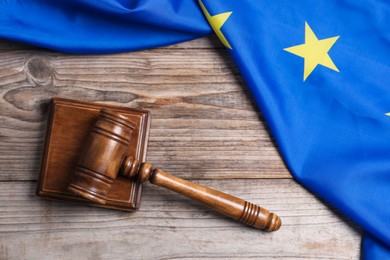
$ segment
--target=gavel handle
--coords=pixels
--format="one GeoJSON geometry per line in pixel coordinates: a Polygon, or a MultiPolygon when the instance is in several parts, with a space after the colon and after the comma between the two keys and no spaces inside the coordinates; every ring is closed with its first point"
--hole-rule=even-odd
{"type": "Polygon", "coordinates": [[[279,229],[281,225],[281,220],[276,214],[272,213],[265,209],[246,201],[216,190],[197,184],[187,181],[171,175],[159,169],[155,169],[148,163],[142,163],[140,166],[138,161],[128,157],[124,162],[124,169],[121,173],[126,176],[133,176],[138,175],[138,180],[142,182],[148,180],[155,185],[163,187],[198,201],[207,205],[219,212],[225,215],[233,218],[251,226],[268,231],[275,231],[279,229]]]}
{"type": "Polygon", "coordinates": [[[203,203],[208,206],[225,215],[257,228],[269,231],[274,231],[279,229],[281,225],[281,220],[276,214],[272,213],[265,209],[246,201],[227,194],[204,186],[187,181],[171,175],[159,169],[155,169],[149,181],[153,184],[159,186],[164,187],[175,192],[203,203]]]}

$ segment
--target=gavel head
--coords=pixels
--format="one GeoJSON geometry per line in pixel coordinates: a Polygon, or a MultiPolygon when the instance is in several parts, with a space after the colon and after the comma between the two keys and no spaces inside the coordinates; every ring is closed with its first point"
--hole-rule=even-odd
{"type": "Polygon", "coordinates": [[[84,145],[84,149],[81,156],[73,177],[68,189],[76,194],[93,201],[103,204],[106,202],[108,193],[113,182],[116,178],[126,155],[132,132],[135,128],[134,124],[126,117],[116,112],[106,109],[102,109],[96,122],[84,145]]]}

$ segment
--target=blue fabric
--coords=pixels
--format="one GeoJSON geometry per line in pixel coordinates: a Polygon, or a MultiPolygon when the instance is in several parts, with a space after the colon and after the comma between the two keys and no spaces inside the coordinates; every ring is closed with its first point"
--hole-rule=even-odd
{"type": "Polygon", "coordinates": [[[305,186],[340,210],[364,228],[369,235],[364,244],[364,255],[368,260],[380,255],[390,260],[390,117],[386,115],[390,110],[390,28],[390,6],[387,1],[373,0],[311,0],[289,1],[256,0],[226,1],[204,0],[204,4],[211,16],[229,11],[233,12],[221,28],[222,32],[232,48],[230,52],[239,67],[277,142],[285,161],[295,178],[305,186]],[[284,49],[305,43],[305,25],[306,21],[319,40],[339,36],[328,54],[340,72],[318,65],[304,82],[304,59],[284,49]]]}
{"type": "MultiPolygon", "coordinates": [[[[390,117],[386,115],[390,110],[390,4],[383,0],[302,0],[298,1],[280,0],[276,1],[266,0],[203,0],[205,9],[212,16],[226,12],[233,12],[228,16],[223,17],[221,32],[231,47],[229,51],[240,69],[277,142],[285,161],[295,178],[313,192],[340,210],[366,230],[363,254],[366,259],[390,259],[390,117]],[[305,43],[305,36],[309,35],[306,22],[319,41],[339,36],[327,53],[336,67],[317,65],[304,81],[304,67],[310,64],[301,57],[285,49],[305,43]]],[[[0,36],[53,49],[78,53],[100,53],[149,48],[196,38],[209,33],[210,29],[195,0],[93,1],[19,1],[0,2],[0,36]]],[[[218,31],[218,20],[213,26],[218,31]]]]}
{"type": "Polygon", "coordinates": [[[363,259],[376,260],[384,260],[389,259],[390,254],[390,250],[388,246],[385,245],[381,242],[377,240],[370,235],[365,235],[364,239],[363,240],[363,259]]]}
{"type": "Polygon", "coordinates": [[[108,53],[151,48],[194,39],[209,34],[211,30],[195,0],[176,1],[166,0],[98,0],[36,0],[32,1],[14,0],[0,1],[0,37],[67,52],[78,53],[108,53]]]}

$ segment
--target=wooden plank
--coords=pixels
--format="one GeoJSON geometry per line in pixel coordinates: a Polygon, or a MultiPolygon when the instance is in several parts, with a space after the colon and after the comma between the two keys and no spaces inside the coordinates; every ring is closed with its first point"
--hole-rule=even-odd
{"type": "Polygon", "coordinates": [[[141,210],[134,213],[127,213],[109,210],[41,200],[34,195],[36,182],[0,182],[0,259],[81,259],[125,259],[196,259],[201,258],[232,259],[266,258],[295,259],[359,259],[360,231],[344,218],[340,218],[335,212],[316,199],[292,180],[205,180],[197,182],[232,194],[263,206],[279,214],[283,222],[282,229],[273,233],[266,233],[246,226],[212,212],[197,204],[163,189],[145,185],[141,210]]]}
{"type": "Polygon", "coordinates": [[[361,231],[311,195],[292,180],[266,127],[263,117],[257,110],[235,65],[215,36],[151,50],[109,55],[74,55],[59,53],[0,39],[0,259],[78,259],[82,257],[88,259],[157,259],[188,258],[247,259],[251,258],[312,259],[358,259],[361,231]],[[265,207],[279,214],[283,221],[282,229],[274,233],[264,233],[214,213],[197,204],[163,189],[146,185],[140,212],[127,213],[56,202],[43,201],[34,195],[39,165],[43,142],[47,100],[52,96],[56,96],[115,104],[151,110],[152,114],[148,161],[172,174],[227,192],[265,207]]]}
{"type": "Polygon", "coordinates": [[[226,51],[213,49],[190,47],[192,48],[165,48],[129,53],[106,55],[72,55],[37,49],[7,49],[0,52],[0,180],[36,180],[42,150],[47,101],[53,96],[109,103],[150,110],[152,114],[148,160],[156,166],[180,177],[189,179],[236,178],[291,178],[268,132],[262,116],[257,110],[239,73],[226,51]]]}

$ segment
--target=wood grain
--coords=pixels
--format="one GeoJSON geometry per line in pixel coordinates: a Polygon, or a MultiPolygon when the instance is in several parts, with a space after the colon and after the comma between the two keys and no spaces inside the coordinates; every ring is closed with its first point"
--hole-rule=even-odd
{"type": "Polygon", "coordinates": [[[263,118],[256,108],[232,61],[224,50],[207,49],[168,48],[138,52],[109,55],[83,56],[64,54],[37,49],[29,50],[20,49],[0,51],[0,162],[1,180],[36,180],[42,148],[47,102],[50,97],[57,96],[88,101],[98,101],[151,110],[152,116],[148,160],[158,167],[183,178],[192,179],[237,178],[283,178],[290,177],[266,128],[263,118]]]}
{"type": "Polygon", "coordinates": [[[164,189],[153,187],[149,184],[144,186],[143,203],[139,212],[128,213],[63,203],[40,200],[34,196],[35,182],[18,182],[0,183],[1,218],[0,259],[81,259],[147,259],[191,259],[208,258],[225,259],[229,258],[238,259],[260,258],[301,259],[358,259],[360,242],[359,232],[347,222],[341,219],[330,209],[316,199],[292,180],[285,180],[212,180],[198,181],[200,184],[224,190],[235,195],[252,201],[280,213],[284,223],[279,231],[271,233],[259,231],[223,217],[191,201],[164,189]]]}
{"type": "Polygon", "coordinates": [[[213,35],[207,38],[147,51],[107,55],[74,55],[55,52],[0,39],[0,259],[131,259],[197,259],[201,258],[230,259],[268,258],[291,259],[359,259],[360,231],[351,225],[348,220],[316,199],[294,181],[286,168],[272,139],[261,114],[257,109],[234,63],[213,35]],[[281,215],[283,222],[282,229],[274,233],[264,233],[227,219],[168,191],[146,185],[140,212],[128,213],[56,202],[43,201],[34,195],[43,143],[48,99],[53,96],[108,103],[151,110],[152,120],[147,159],[156,166],[179,177],[218,189],[261,205],[281,215]]]}

